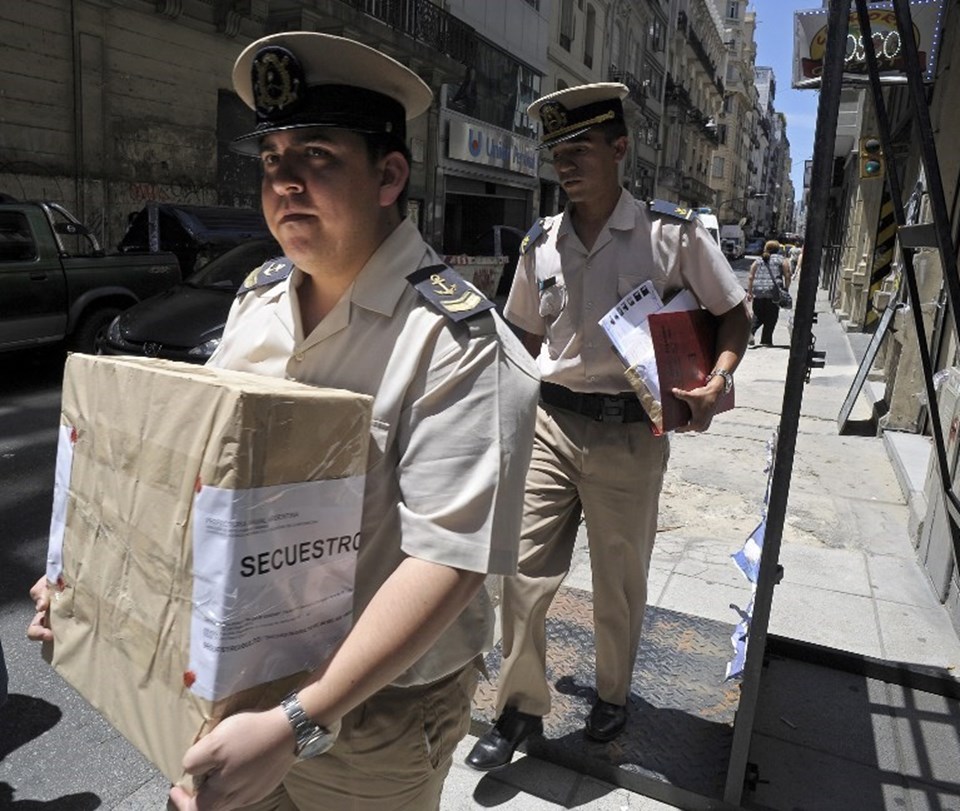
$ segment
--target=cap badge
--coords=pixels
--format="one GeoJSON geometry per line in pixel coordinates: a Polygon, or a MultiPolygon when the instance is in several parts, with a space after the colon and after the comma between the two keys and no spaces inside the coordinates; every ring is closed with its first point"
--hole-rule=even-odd
{"type": "Polygon", "coordinates": [[[552,133],[567,126],[567,121],[566,108],[561,104],[557,102],[547,102],[542,105],[540,109],[539,114],[547,134],[552,133]]]}
{"type": "Polygon", "coordinates": [[[301,99],[301,93],[306,87],[302,66],[296,56],[290,50],[277,46],[271,46],[259,50],[252,63],[252,84],[256,108],[259,116],[268,118],[283,114],[289,114],[301,99]]]}

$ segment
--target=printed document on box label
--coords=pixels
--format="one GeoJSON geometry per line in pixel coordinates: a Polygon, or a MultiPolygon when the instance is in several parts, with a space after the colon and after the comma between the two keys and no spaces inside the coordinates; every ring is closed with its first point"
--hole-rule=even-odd
{"type": "Polygon", "coordinates": [[[364,477],[358,477],[239,490],[203,486],[195,498],[193,524],[194,584],[189,668],[195,678],[191,690],[204,699],[217,700],[257,684],[318,666],[347,633],[352,620],[354,574],[359,546],[364,477]]]}

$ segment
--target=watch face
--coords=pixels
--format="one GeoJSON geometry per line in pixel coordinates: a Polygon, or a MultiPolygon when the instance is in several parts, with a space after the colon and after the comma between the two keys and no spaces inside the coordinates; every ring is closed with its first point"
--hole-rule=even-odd
{"type": "Polygon", "coordinates": [[[308,759],[325,753],[333,746],[337,736],[320,727],[318,727],[316,732],[309,737],[299,748],[298,759],[308,759]]]}

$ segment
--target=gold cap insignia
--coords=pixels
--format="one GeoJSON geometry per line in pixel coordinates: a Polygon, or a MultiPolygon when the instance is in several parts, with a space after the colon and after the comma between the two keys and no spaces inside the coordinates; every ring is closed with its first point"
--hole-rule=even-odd
{"type": "Polygon", "coordinates": [[[539,114],[545,130],[546,134],[550,134],[567,126],[568,119],[566,113],[566,108],[561,104],[557,102],[546,102],[540,109],[539,114]]]}
{"type": "Polygon", "coordinates": [[[259,115],[269,118],[282,114],[286,115],[297,105],[301,97],[301,88],[305,87],[302,67],[294,54],[288,50],[275,45],[261,50],[252,62],[252,87],[256,109],[259,115]]]}

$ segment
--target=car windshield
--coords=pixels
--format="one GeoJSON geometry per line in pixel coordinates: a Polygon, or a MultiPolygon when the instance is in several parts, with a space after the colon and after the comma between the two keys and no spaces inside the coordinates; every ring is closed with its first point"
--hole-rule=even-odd
{"type": "Polygon", "coordinates": [[[187,279],[186,283],[194,287],[236,290],[250,272],[269,259],[283,254],[277,243],[271,240],[256,240],[236,246],[210,262],[187,279]]]}

